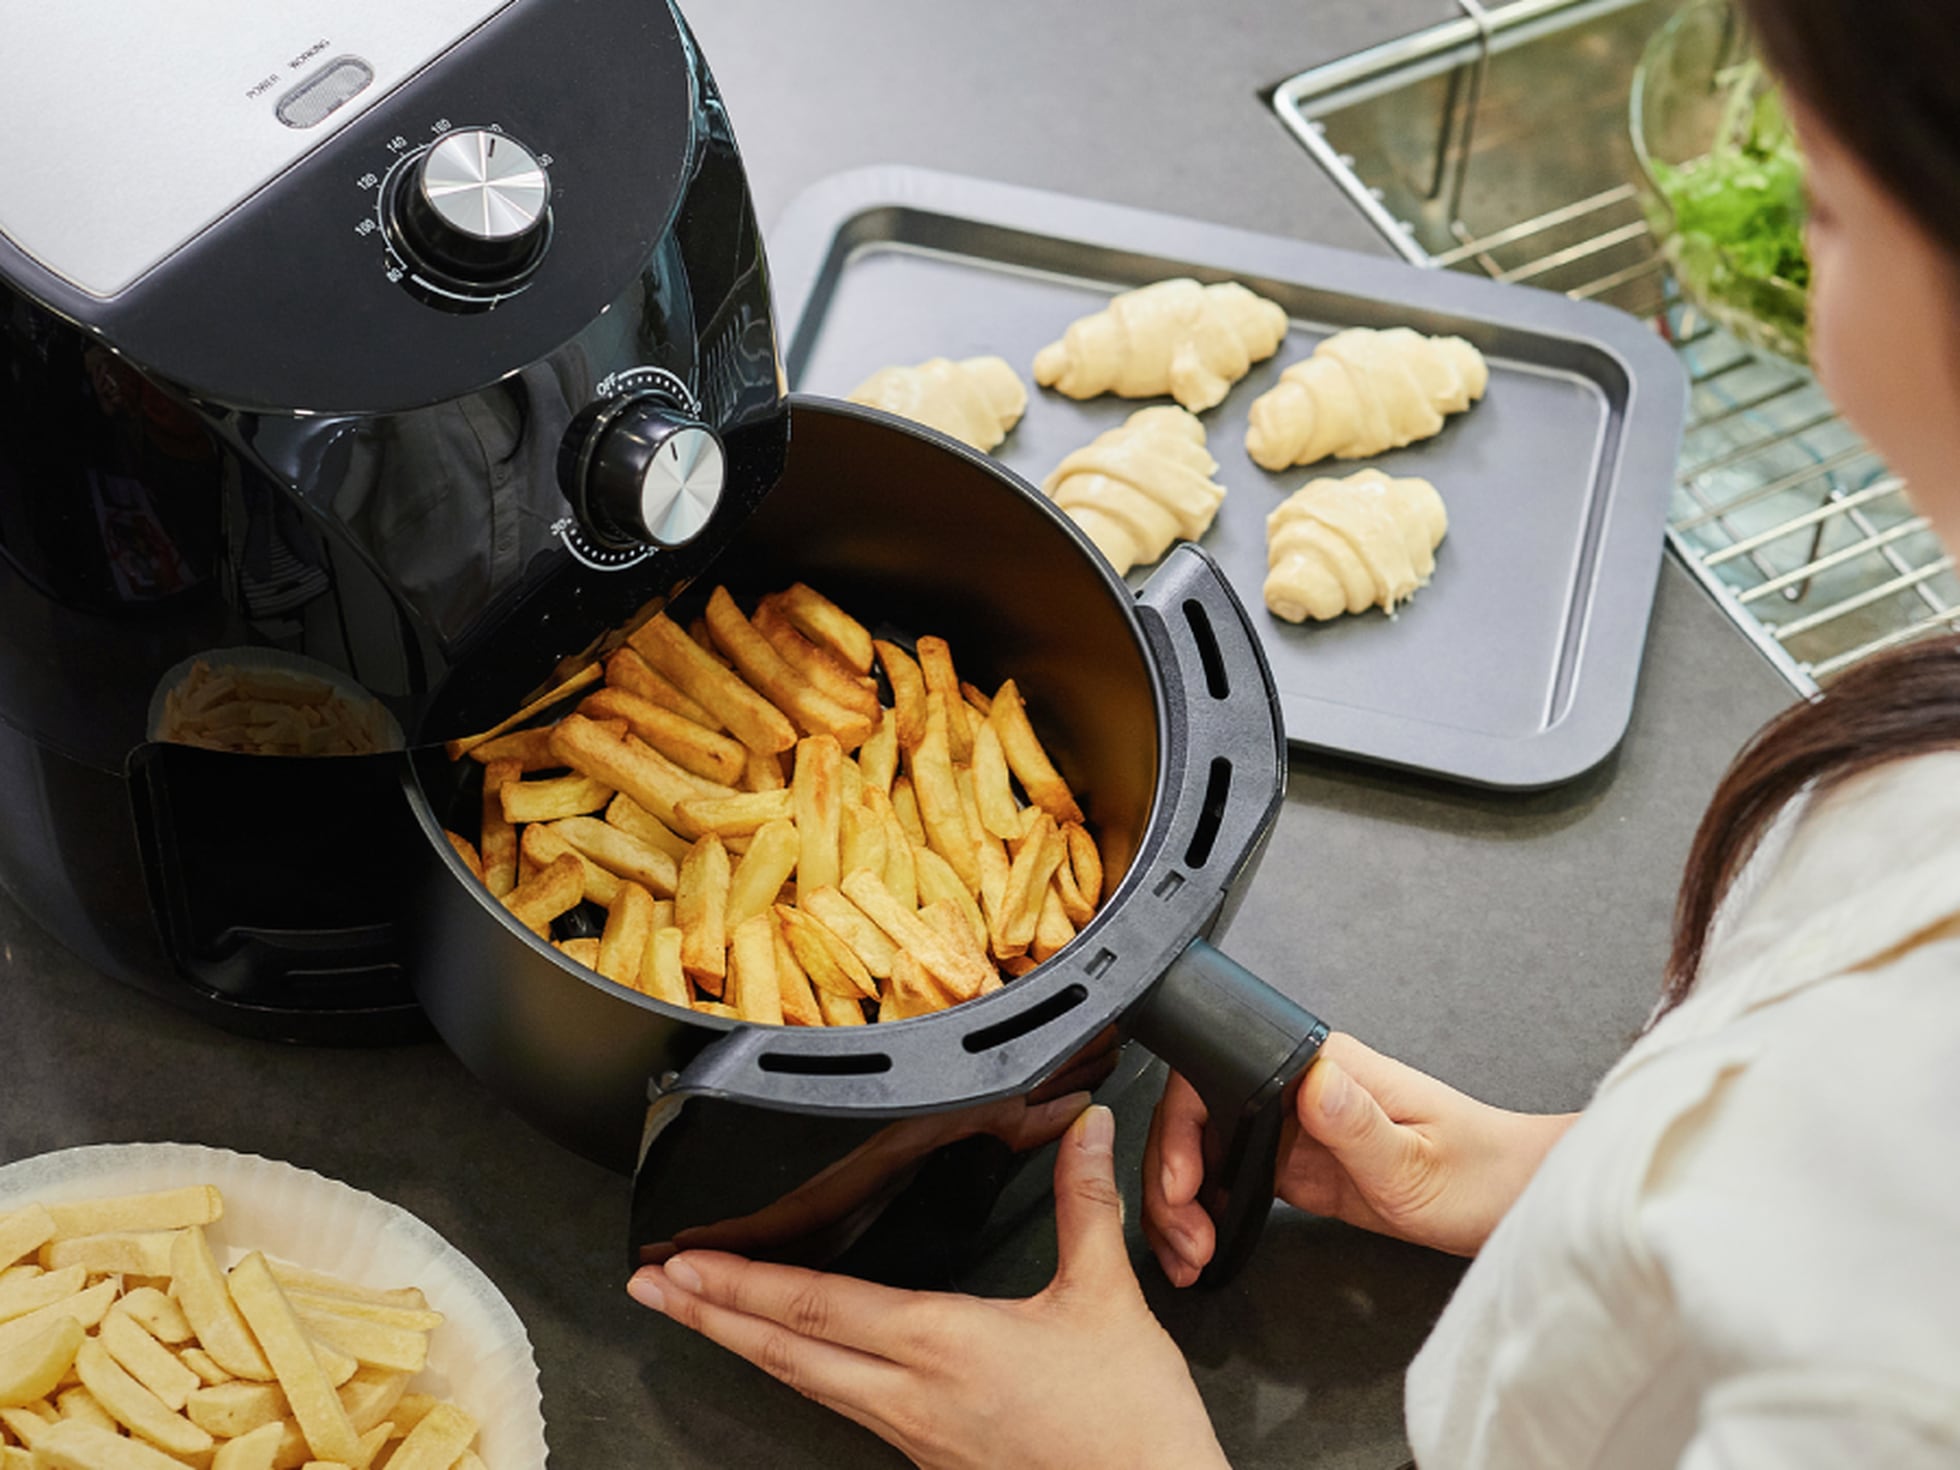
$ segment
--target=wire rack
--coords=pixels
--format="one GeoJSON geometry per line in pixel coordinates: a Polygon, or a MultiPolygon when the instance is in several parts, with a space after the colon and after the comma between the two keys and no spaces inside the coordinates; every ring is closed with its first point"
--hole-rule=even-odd
{"type": "Polygon", "coordinates": [[[1797,690],[1811,692],[1863,657],[1960,623],[1960,583],[1952,560],[1906,500],[1903,485],[1839,417],[1808,370],[1744,345],[1683,303],[1657,250],[1631,182],[1635,166],[1625,127],[1625,101],[1642,44],[1677,6],[1674,0],[1522,0],[1497,10],[1461,0],[1463,15],[1439,27],[1286,80],[1272,94],[1278,116],[1402,255],[1421,266],[1469,271],[1612,305],[1649,319],[1680,353],[1693,389],[1667,534],[1676,551],[1797,690]]]}

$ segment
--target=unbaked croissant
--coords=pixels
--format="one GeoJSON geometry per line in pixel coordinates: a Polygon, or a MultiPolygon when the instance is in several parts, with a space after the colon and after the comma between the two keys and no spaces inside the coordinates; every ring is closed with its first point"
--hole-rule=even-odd
{"type": "Polygon", "coordinates": [[[1067,456],[1043,483],[1043,490],[1073,519],[1122,576],[1137,564],[1158,561],[1178,538],[1197,540],[1208,530],[1226,491],[1210,478],[1218,466],[1206,449],[1203,423],[1184,409],[1165,405],[1138,410],[1121,425],[1067,456]]]}
{"type": "Polygon", "coordinates": [[[985,452],[997,447],[1022,416],[1027,403],[1027,391],[1010,365],[996,355],[955,361],[942,357],[909,367],[886,367],[863,381],[848,395],[849,401],[883,409],[931,427],[985,452]]]}
{"type": "Polygon", "coordinates": [[[1287,367],[1276,386],[1252,402],[1246,445],[1252,459],[1268,471],[1312,463],[1331,455],[1347,459],[1367,457],[1434,435],[1442,429],[1445,415],[1464,411],[1486,391],[1489,368],[1476,348],[1460,337],[1426,337],[1406,327],[1380,331],[1356,327],[1319,342],[1311,357],[1287,367]]]}
{"type": "Polygon", "coordinates": [[[1267,607],[1287,621],[1324,620],[1378,606],[1391,612],[1429,580],[1434,567],[1434,550],[1447,532],[1447,516],[1442,500],[1430,482],[1417,478],[1392,479],[1371,468],[1344,479],[1315,479],[1289,497],[1267,519],[1269,572],[1263,588],[1267,607]]]}
{"type": "Polygon", "coordinates": [[[1034,359],[1035,381],[1079,400],[1108,392],[1132,398],[1169,394],[1193,413],[1215,406],[1254,363],[1270,357],[1288,332],[1283,308],[1234,282],[1203,286],[1189,278],[1172,278],[1115,296],[1106,308],[1071,323],[1062,339],[1043,348],[1034,359]]]}

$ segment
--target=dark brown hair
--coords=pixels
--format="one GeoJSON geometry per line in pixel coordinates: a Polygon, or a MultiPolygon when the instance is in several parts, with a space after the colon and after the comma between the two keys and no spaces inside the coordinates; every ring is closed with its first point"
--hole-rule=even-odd
{"type": "MultiPolygon", "coordinates": [[[[1949,0],[1741,0],[1761,50],[1781,80],[1949,255],[1960,279],[1960,22],[1949,0]]],[[[1882,764],[1942,749],[1960,748],[1960,636],[1942,636],[1873,658],[1844,674],[1822,695],[1783,713],[1750,742],[1721,781],[1691,847],[1676,912],[1663,1011],[1678,1003],[1694,984],[1713,918],[1730,886],[1780,809],[1808,787],[1821,795],[1882,764]]]]}

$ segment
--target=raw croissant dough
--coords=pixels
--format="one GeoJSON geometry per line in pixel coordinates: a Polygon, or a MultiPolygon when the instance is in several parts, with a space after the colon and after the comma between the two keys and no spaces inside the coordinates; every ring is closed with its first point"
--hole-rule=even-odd
{"type": "Polygon", "coordinates": [[[1132,398],[1171,394],[1186,410],[1201,411],[1217,404],[1254,363],[1272,356],[1287,333],[1284,309],[1233,282],[1204,286],[1189,278],[1173,278],[1117,295],[1105,309],[1074,321],[1061,340],[1041,349],[1034,361],[1035,381],[1079,400],[1108,392],[1132,398]]]}
{"type": "Polygon", "coordinates": [[[1312,356],[1287,368],[1276,386],[1252,402],[1246,445],[1252,459],[1268,471],[1312,463],[1330,455],[1348,459],[1367,457],[1432,436],[1442,429],[1445,414],[1462,412],[1485,393],[1489,370],[1480,352],[1460,337],[1426,337],[1406,327],[1381,331],[1359,328],[1340,332],[1318,343],[1312,356]]]}
{"type": "Polygon", "coordinates": [[[1447,532],[1447,516],[1442,500],[1430,482],[1416,478],[1392,479],[1370,468],[1345,479],[1315,479],[1289,497],[1267,519],[1269,572],[1264,587],[1265,603],[1274,614],[1289,621],[1324,620],[1379,605],[1390,612],[1427,582],[1434,567],[1434,550],[1447,532]]]}
{"type": "Polygon", "coordinates": [[[1078,524],[1121,576],[1136,564],[1158,561],[1178,538],[1198,540],[1210,526],[1226,491],[1209,478],[1218,466],[1205,447],[1206,432],[1199,420],[1183,409],[1166,405],[1140,409],[1119,426],[1067,456],[1043,483],[1043,490],[1078,524]]]}
{"type": "Polygon", "coordinates": [[[984,356],[955,361],[940,356],[913,367],[888,367],[873,374],[849,393],[849,401],[883,409],[932,427],[985,452],[997,447],[1021,417],[1027,404],[1026,390],[1011,366],[998,356],[984,356]]]}

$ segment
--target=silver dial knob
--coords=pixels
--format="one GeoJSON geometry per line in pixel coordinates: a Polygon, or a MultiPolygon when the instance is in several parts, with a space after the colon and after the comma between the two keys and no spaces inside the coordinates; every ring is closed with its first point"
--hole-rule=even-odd
{"type": "Polygon", "coordinates": [[[446,134],[404,169],[392,210],[397,242],[415,264],[464,285],[498,287],[514,284],[537,266],[548,232],[551,183],[547,171],[530,149],[503,134],[485,129],[463,129],[446,134]]]}
{"type": "Polygon", "coordinates": [[[648,396],[589,409],[574,420],[565,442],[560,468],[568,499],[577,507],[588,531],[603,545],[675,547],[691,540],[706,526],[720,500],[726,477],[725,451],[713,430],[656,397],[648,396]]]}

